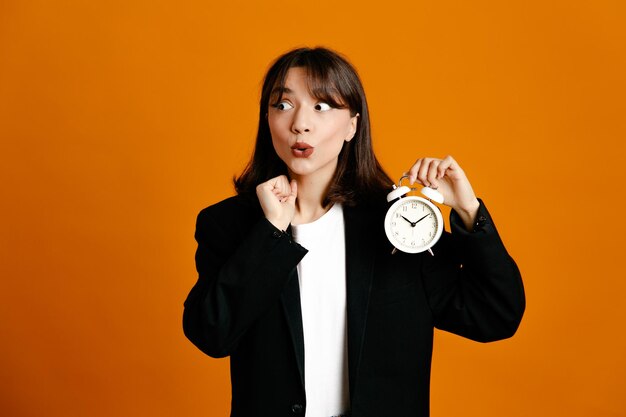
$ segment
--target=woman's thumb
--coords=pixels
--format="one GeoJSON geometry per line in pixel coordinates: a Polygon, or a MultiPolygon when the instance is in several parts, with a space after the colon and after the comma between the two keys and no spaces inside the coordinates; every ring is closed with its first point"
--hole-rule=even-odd
{"type": "Polygon", "coordinates": [[[290,183],[290,186],[291,190],[288,199],[291,202],[295,202],[297,195],[297,183],[295,179],[292,179],[290,183]]]}

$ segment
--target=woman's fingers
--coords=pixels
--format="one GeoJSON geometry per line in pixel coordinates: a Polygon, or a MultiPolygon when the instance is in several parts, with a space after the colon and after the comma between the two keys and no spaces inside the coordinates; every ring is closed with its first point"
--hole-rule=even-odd
{"type": "Polygon", "coordinates": [[[447,156],[443,159],[433,158],[418,158],[407,174],[412,185],[415,182],[425,186],[438,189],[443,194],[447,205],[458,210],[463,210],[468,212],[475,211],[477,203],[476,197],[469,182],[464,172],[452,156],[447,156]]]}
{"type": "Polygon", "coordinates": [[[266,218],[274,225],[284,231],[293,218],[295,211],[295,203],[297,195],[297,187],[295,180],[290,182],[285,175],[281,175],[258,185],[256,190],[259,201],[266,218]]]}
{"type": "Polygon", "coordinates": [[[418,172],[421,166],[423,159],[424,158],[419,158],[414,164],[409,171],[404,174],[408,175],[410,184],[413,185],[418,179],[418,172]]]}
{"type": "Polygon", "coordinates": [[[440,185],[440,180],[447,176],[454,181],[462,172],[457,163],[452,156],[447,156],[443,159],[433,158],[422,158],[418,159],[406,174],[409,175],[409,180],[411,184],[417,182],[425,186],[436,188],[440,185]]]}
{"type": "Polygon", "coordinates": [[[429,187],[434,188],[438,188],[439,184],[438,179],[437,181],[438,175],[438,168],[441,162],[440,160],[435,159],[431,160],[425,173],[426,177],[426,181],[429,187]]]}
{"type": "Polygon", "coordinates": [[[285,175],[280,175],[280,176],[273,178],[268,181],[272,188],[272,192],[277,196],[282,198],[288,196],[291,191],[289,181],[285,175]]]}
{"type": "Polygon", "coordinates": [[[451,168],[453,164],[456,164],[456,162],[452,157],[448,155],[438,164],[437,171],[437,178],[441,179],[442,178],[446,175],[446,171],[450,168],[451,168]]]}
{"type": "Polygon", "coordinates": [[[290,187],[290,193],[287,199],[289,203],[295,204],[295,201],[297,197],[297,183],[295,179],[291,180],[290,187]]]}
{"type": "Polygon", "coordinates": [[[409,176],[409,181],[411,185],[416,181],[422,185],[435,188],[439,186],[438,178],[442,178],[439,175],[439,166],[442,161],[435,158],[419,158],[407,173],[409,176]]]}

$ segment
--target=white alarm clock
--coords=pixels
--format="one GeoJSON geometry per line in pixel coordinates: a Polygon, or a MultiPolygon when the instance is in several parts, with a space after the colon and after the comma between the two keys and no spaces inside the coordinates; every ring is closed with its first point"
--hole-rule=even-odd
{"type": "Polygon", "coordinates": [[[401,186],[402,180],[409,177],[406,175],[401,177],[398,186],[393,185],[393,190],[387,196],[387,201],[393,203],[388,210],[384,222],[384,226],[387,237],[394,247],[393,254],[398,250],[408,253],[420,253],[428,250],[433,255],[432,248],[441,237],[444,228],[443,217],[438,207],[429,200],[442,204],[444,200],[443,195],[434,189],[427,187],[422,188],[421,193],[429,199],[416,196],[405,196],[410,192],[416,190],[407,186],[401,186]]]}

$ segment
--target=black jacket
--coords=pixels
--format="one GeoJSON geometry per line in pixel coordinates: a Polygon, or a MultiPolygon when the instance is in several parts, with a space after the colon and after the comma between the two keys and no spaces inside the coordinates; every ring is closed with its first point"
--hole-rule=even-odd
{"type": "MultiPolygon", "coordinates": [[[[400,252],[391,255],[392,247],[384,233],[385,204],[344,207],[346,251],[349,381],[351,417],[428,416],[430,371],[434,327],[478,341],[488,342],[513,336],[520,322],[525,306],[524,290],[518,268],[504,247],[488,212],[481,201],[474,232],[467,232],[455,212],[451,214],[451,234],[445,233],[433,249],[435,256],[425,253],[413,255],[400,252]]],[[[200,349],[212,358],[230,356],[233,417],[274,417],[303,415],[307,409],[304,382],[304,344],[296,266],[308,251],[265,219],[257,201],[237,195],[205,209],[198,216],[196,234],[198,245],[196,260],[199,278],[186,300],[183,321],[185,335],[200,349]]]]}

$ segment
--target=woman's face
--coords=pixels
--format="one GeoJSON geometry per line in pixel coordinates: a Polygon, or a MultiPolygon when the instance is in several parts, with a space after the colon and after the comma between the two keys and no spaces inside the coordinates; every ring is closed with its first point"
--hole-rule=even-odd
{"type": "Polygon", "coordinates": [[[338,157],[344,142],[351,140],[356,131],[358,115],[351,116],[349,109],[332,108],[326,103],[320,101],[311,95],[308,89],[306,68],[293,67],[288,70],[285,82],[285,88],[279,102],[280,92],[275,92],[270,99],[270,104],[268,114],[268,121],[274,148],[279,157],[287,166],[292,177],[301,177],[313,175],[321,180],[330,181],[337,165],[338,157]]]}

